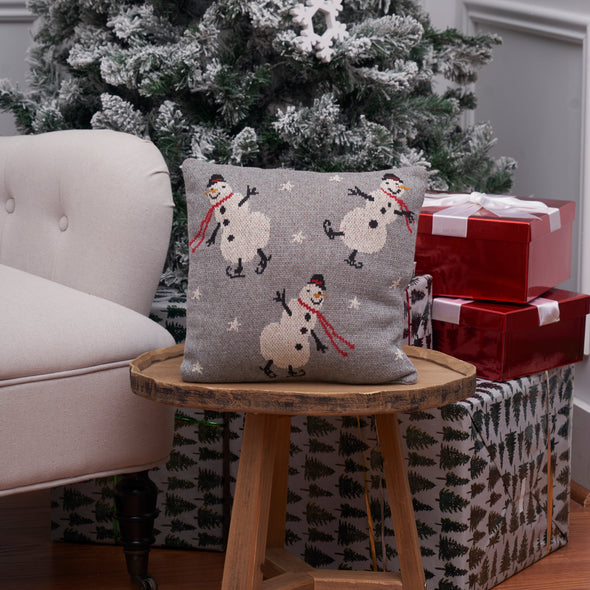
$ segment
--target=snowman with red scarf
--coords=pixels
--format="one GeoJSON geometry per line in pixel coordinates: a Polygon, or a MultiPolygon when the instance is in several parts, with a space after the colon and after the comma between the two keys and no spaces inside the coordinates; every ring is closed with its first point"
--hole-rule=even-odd
{"type": "Polygon", "coordinates": [[[324,230],[329,239],[333,240],[337,237],[342,237],[345,244],[351,251],[345,262],[355,268],[362,268],[364,264],[356,259],[358,253],[372,254],[378,252],[384,247],[387,237],[387,227],[399,216],[403,217],[408,230],[412,232],[410,224],[415,222],[415,214],[409,210],[400,195],[411,188],[404,185],[399,177],[392,173],[385,173],[378,189],[368,194],[363,192],[358,186],[348,190],[349,196],[361,196],[365,201],[364,206],[355,208],[346,214],[342,220],[338,231],[333,229],[331,221],[326,219],[323,224],[324,230]]]}
{"type": "Polygon", "coordinates": [[[256,188],[247,187],[246,196],[233,192],[232,188],[220,174],[213,174],[209,180],[205,194],[209,199],[211,206],[206,216],[201,222],[199,230],[195,236],[189,243],[193,253],[204,242],[207,229],[213,216],[215,217],[216,225],[205,243],[208,247],[214,244],[221,229],[220,244],[221,252],[224,258],[231,263],[226,269],[226,274],[231,278],[241,278],[245,277],[243,265],[258,256],[260,260],[255,270],[256,274],[262,274],[271,258],[264,253],[263,249],[268,243],[270,235],[270,219],[261,212],[251,212],[249,208],[249,199],[258,193],[256,188]]]}
{"type": "Polygon", "coordinates": [[[316,332],[316,324],[320,324],[331,343],[338,353],[345,357],[349,354],[344,348],[354,349],[354,345],[346,340],[338,334],[320,310],[328,296],[325,292],[326,289],[323,274],[314,274],[308,283],[301,289],[297,298],[293,298],[286,302],[285,291],[277,292],[274,300],[282,304],[283,310],[280,321],[268,324],[263,330],[260,337],[260,348],[262,356],[267,362],[261,369],[269,378],[277,378],[272,366],[287,370],[289,377],[301,377],[305,375],[305,370],[301,368],[309,362],[311,351],[310,338],[313,339],[317,351],[324,353],[329,349],[321,340],[316,332]]]}

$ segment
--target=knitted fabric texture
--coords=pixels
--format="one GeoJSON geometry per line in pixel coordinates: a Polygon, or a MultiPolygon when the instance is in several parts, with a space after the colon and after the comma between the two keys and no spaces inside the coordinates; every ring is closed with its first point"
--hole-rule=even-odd
{"type": "Polygon", "coordinates": [[[354,383],[415,382],[416,370],[400,347],[403,330],[403,293],[413,274],[417,221],[427,183],[427,171],[420,166],[361,173],[326,173],[235,167],[188,159],[182,165],[187,197],[190,253],[185,354],[181,369],[183,379],[192,382],[226,382],[296,380],[315,380],[354,383]]]}

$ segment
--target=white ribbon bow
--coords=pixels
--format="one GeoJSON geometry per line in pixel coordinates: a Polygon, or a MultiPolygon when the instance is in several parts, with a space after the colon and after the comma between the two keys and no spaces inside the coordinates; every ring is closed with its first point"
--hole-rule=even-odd
{"type": "Polygon", "coordinates": [[[550,231],[555,231],[561,227],[561,221],[559,209],[551,207],[540,201],[523,200],[512,196],[493,196],[477,192],[472,193],[446,194],[438,196],[426,196],[422,207],[445,207],[444,209],[433,214],[432,234],[439,235],[466,237],[468,218],[479,210],[484,209],[501,217],[508,217],[526,219],[535,218],[540,214],[549,214],[550,231]]]}

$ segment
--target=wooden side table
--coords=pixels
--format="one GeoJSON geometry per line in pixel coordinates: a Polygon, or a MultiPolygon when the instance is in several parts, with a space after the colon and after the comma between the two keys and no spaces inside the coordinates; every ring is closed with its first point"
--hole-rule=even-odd
{"type": "Polygon", "coordinates": [[[183,345],[145,353],[131,363],[131,386],[135,394],[169,405],[219,411],[245,412],[246,416],[221,590],[424,590],[425,580],[411,496],[396,413],[428,409],[464,399],[475,392],[475,366],[438,352],[409,346],[403,348],[418,369],[418,382],[413,385],[356,385],[302,382],[197,384],[183,382],[180,376],[183,345]],[[291,415],[375,415],[400,565],[400,573],[335,571],[315,569],[284,550],[291,415]]]}

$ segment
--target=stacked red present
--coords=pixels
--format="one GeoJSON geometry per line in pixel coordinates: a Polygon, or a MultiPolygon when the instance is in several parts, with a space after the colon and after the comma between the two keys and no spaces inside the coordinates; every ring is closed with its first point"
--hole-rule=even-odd
{"type": "Polygon", "coordinates": [[[570,278],[573,224],[576,204],[570,201],[526,199],[477,193],[463,194],[428,193],[420,214],[416,247],[416,273],[433,275],[433,335],[435,348],[474,364],[479,377],[496,381],[505,381],[582,360],[584,351],[585,317],[590,308],[590,296],[554,288],[570,278]]]}

